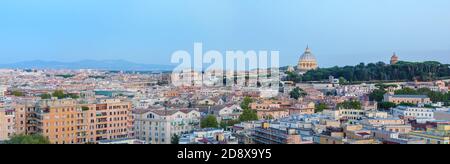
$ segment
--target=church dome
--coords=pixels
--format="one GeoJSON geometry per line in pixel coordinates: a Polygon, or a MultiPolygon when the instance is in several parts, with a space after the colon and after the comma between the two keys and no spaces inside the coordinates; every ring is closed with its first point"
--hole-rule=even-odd
{"type": "Polygon", "coordinates": [[[300,58],[298,63],[297,68],[300,72],[305,72],[309,70],[313,70],[318,68],[317,60],[313,54],[312,55],[311,50],[308,46],[305,51],[301,57],[300,58]]]}
{"type": "Polygon", "coordinates": [[[303,55],[300,57],[300,61],[316,61],[316,60],[315,56],[311,53],[311,51],[309,47],[307,48],[306,49],[303,55]]]}

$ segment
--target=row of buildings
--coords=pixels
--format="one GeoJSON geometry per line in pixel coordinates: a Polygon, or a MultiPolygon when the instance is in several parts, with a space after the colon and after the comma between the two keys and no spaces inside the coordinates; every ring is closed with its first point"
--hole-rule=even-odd
{"type": "Polygon", "coordinates": [[[167,144],[173,143],[192,144],[250,144],[254,143],[267,144],[325,144],[342,143],[347,144],[370,143],[447,143],[446,121],[450,121],[450,115],[446,107],[424,95],[398,95],[392,94],[395,90],[406,88],[416,89],[428,88],[441,92],[448,92],[448,85],[444,82],[438,81],[427,83],[417,82],[397,83],[398,87],[388,88],[389,93],[384,96],[384,101],[396,104],[409,103],[418,105],[414,107],[400,106],[387,110],[380,110],[378,102],[370,101],[369,96],[378,86],[372,84],[340,85],[332,77],[328,83],[297,84],[283,81],[276,95],[268,98],[265,92],[257,88],[245,86],[173,86],[170,82],[170,76],[163,74],[132,72],[117,72],[86,70],[0,70],[0,142],[7,140],[16,134],[42,134],[55,144],[75,144],[94,143],[105,144],[128,143],[167,144]],[[256,113],[258,120],[240,123],[239,118],[244,112],[240,103],[247,97],[253,101],[247,107],[256,113]],[[201,129],[201,119],[212,114],[218,123],[226,127],[201,129]],[[337,105],[349,101],[361,102],[361,108],[342,108],[337,105]],[[306,94],[298,99],[291,98],[290,91],[298,87],[306,94]],[[51,94],[61,90],[64,94],[61,98],[51,94]],[[234,125],[227,125],[229,121],[237,123],[234,125]]]}
{"type": "Polygon", "coordinates": [[[132,108],[130,102],[113,99],[109,99],[99,100],[93,103],[81,103],[71,99],[65,99],[61,100],[44,100],[37,102],[28,102],[18,103],[1,109],[0,119],[5,114],[4,120],[0,123],[7,125],[7,128],[1,128],[2,130],[9,129],[7,133],[3,132],[1,140],[5,140],[15,134],[41,134],[49,139],[51,143],[58,144],[67,144],[96,143],[105,140],[111,140],[129,138],[133,136],[132,108]]]}

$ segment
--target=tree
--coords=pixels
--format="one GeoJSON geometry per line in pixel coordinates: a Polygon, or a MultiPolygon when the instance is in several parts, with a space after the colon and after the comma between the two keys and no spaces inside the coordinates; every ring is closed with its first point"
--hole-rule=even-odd
{"type": "Polygon", "coordinates": [[[404,102],[397,105],[400,106],[404,106],[413,107],[417,107],[417,104],[410,103],[406,103],[404,102]]]}
{"type": "Polygon", "coordinates": [[[380,102],[379,104],[378,102],[378,107],[379,109],[388,110],[392,108],[396,107],[398,106],[394,103],[390,102],[380,102]]]}
{"type": "Polygon", "coordinates": [[[371,93],[369,95],[369,99],[372,101],[382,102],[384,98],[384,96],[387,92],[383,89],[377,89],[375,90],[371,93]]]}
{"type": "Polygon", "coordinates": [[[217,118],[213,115],[209,115],[207,116],[201,120],[201,127],[204,128],[217,128],[219,126],[217,120],[217,118]]]}
{"type": "Polygon", "coordinates": [[[298,73],[292,72],[286,72],[287,76],[285,80],[288,81],[292,81],[296,83],[298,83],[302,82],[302,78],[298,73]]]}
{"type": "Polygon", "coordinates": [[[344,85],[350,83],[343,77],[339,77],[339,83],[340,85],[344,85]]]}
{"type": "Polygon", "coordinates": [[[321,68],[314,70],[309,71],[299,77],[301,80],[306,82],[311,81],[318,81],[327,80],[330,75],[336,77],[341,77],[351,82],[376,81],[413,81],[411,80],[428,81],[435,80],[441,78],[450,77],[450,69],[448,64],[442,64],[438,62],[411,62],[399,61],[397,64],[393,65],[386,64],[382,62],[365,64],[364,63],[354,66],[337,67],[325,68],[321,68]]]}
{"type": "Polygon", "coordinates": [[[57,77],[67,78],[71,78],[75,76],[76,75],[68,74],[63,74],[59,75],[54,75],[57,77]]]}
{"type": "Polygon", "coordinates": [[[253,101],[250,97],[245,97],[243,101],[240,105],[242,109],[250,109],[250,104],[254,102],[253,101]]]}
{"type": "Polygon", "coordinates": [[[242,114],[240,115],[239,119],[241,122],[252,121],[258,120],[257,112],[255,110],[249,109],[244,109],[242,114]]]}
{"type": "Polygon", "coordinates": [[[70,93],[65,96],[68,97],[69,97],[73,99],[77,99],[80,97],[78,95],[73,93],[70,93]]]}
{"type": "Polygon", "coordinates": [[[349,101],[345,101],[341,103],[337,104],[336,108],[339,109],[355,109],[359,110],[362,109],[362,105],[360,101],[355,100],[351,100],[349,101]]]}
{"type": "Polygon", "coordinates": [[[18,90],[14,91],[13,90],[12,95],[13,95],[17,97],[23,97],[24,95],[24,93],[20,91],[16,91],[18,90]]]}
{"type": "Polygon", "coordinates": [[[90,108],[86,106],[82,106],[81,109],[82,107],[82,111],[86,111],[90,110],[90,108]]]}
{"type": "Polygon", "coordinates": [[[60,99],[66,98],[66,93],[65,95],[64,91],[60,90],[55,90],[57,91],[54,91],[52,95],[54,97],[58,97],[56,98],[60,99]]]}
{"type": "Polygon", "coordinates": [[[318,103],[317,105],[316,103],[315,109],[315,113],[318,113],[323,111],[329,107],[324,103],[318,103]]]}
{"type": "Polygon", "coordinates": [[[290,97],[297,100],[301,97],[303,97],[307,95],[307,93],[302,89],[298,87],[294,88],[290,93],[290,97]]]}
{"type": "Polygon", "coordinates": [[[47,94],[42,94],[40,95],[41,99],[51,99],[52,96],[51,95],[46,93],[47,94]]]}
{"type": "Polygon", "coordinates": [[[241,122],[238,120],[222,120],[220,124],[220,127],[223,129],[225,129],[230,126],[235,126],[233,125],[238,124],[241,122]]]}
{"type": "Polygon", "coordinates": [[[179,136],[176,134],[174,134],[171,138],[171,144],[179,144],[180,136],[179,136]]]}
{"type": "Polygon", "coordinates": [[[254,110],[250,109],[250,104],[254,101],[249,97],[245,97],[243,101],[240,106],[243,110],[243,113],[240,115],[239,120],[239,121],[243,122],[247,121],[251,121],[258,120],[257,112],[254,110]]]}
{"type": "Polygon", "coordinates": [[[384,89],[391,87],[397,88],[399,86],[395,84],[387,84],[379,83],[375,85],[377,87],[382,90],[386,90],[384,89]]]}
{"type": "Polygon", "coordinates": [[[25,135],[22,134],[18,135],[14,135],[10,140],[5,143],[10,144],[50,144],[50,141],[45,137],[41,135],[36,134],[34,135],[25,135]]]}
{"type": "Polygon", "coordinates": [[[403,88],[403,89],[395,91],[395,94],[398,95],[415,95],[419,94],[419,92],[411,88],[403,88]]]}
{"type": "Polygon", "coordinates": [[[63,92],[65,91],[61,90],[57,90],[53,92],[52,95],[53,97],[57,97],[59,99],[70,98],[74,99],[78,99],[79,97],[79,95],[73,93],[69,93],[67,94],[63,92]]]}

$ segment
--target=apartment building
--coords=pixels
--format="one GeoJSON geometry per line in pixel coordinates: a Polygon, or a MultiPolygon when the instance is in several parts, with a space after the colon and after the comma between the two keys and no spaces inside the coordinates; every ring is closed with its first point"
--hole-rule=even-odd
{"type": "Polygon", "coordinates": [[[341,109],[337,110],[327,110],[323,112],[326,115],[337,120],[361,120],[365,118],[386,118],[388,117],[388,113],[387,112],[375,111],[371,111],[355,109],[341,109]]]}
{"type": "Polygon", "coordinates": [[[9,109],[2,107],[0,107],[0,142],[3,141],[7,140],[15,134],[14,125],[15,127],[15,115],[14,110],[9,109]]]}
{"type": "Polygon", "coordinates": [[[24,101],[19,102],[21,103],[17,103],[12,106],[15,112],[15,133],[18,134],[31,134],[36,133],[37,129],[36,127],[37,127],[35,119],[34,119],[36,115],[35,115],[37,107],[36,102],[24,101]]]}
{"type": "Polygon", "coordinates": [[[122,139],[134,136],[133,131],[133,124],[132,107],[131,102],[127,101],[124,102],[118,99],[105,99],[97,102],[95,106],[96,126],[96,140],[113,140],[122,139]]]}
{"type": "Polygon", "coordinates": [[[254,133],[252,135],[253,139],[256,144],[310,144],[313,142],[302,142],[301,136],[298,133],[296,129],[290,128],[281,128],[271,127],[269,123],[262,123],[262,127],[257,127],[254,129],[254,133]]]}
{"type": "Polygon", "coordinates": [[[201,116],[200,112],[196,109],[166,109],[163,108],[159,109],[137,109],[133,110],[134,119],[135,123],[134,122],[135,137],[140,140],[144,140],[147,144],[171,144],[171,138],[175,135],[181,136],[182,134],[189,133],[196,129],[200,127],[200,122],[201,116]]]}
{"type": "Polygon", "coordinates": [[[30,114],[31,116],[28,120],[28,129],[36,129],[35,133],[40,133],[49,139],[51,143],[58,144],[73,144],[96,143],[99,141],[121,139],[129,138],[131,134],[132,126],[131,103],[115,99],[110,99],[100,100],[94,104],[79,104],[76,100],[68,99],[62,100],[45,100],[39,103],[35,111],[30,114]]]}
{"type": "Polygon", "coordinates": [[[434,111],[436,110],[429,108],[410,107],[402,106],[398,106],[400,107],[393,108],[392,111],[393,116],[398,117],[411,118],[416,119],[418,123],[424,123],[428,121],[434,121],[434,111]]]}
{"type": "Polygon", "coordinates": [[[213,107],[216,109],[213,109],[212,114],[216,116],[218,122],[226,121],[235,120],[239,119],[239,116],[242,114],[243,110],[239,105],[225,105],[223,106],[219,106],[213,107]]]}

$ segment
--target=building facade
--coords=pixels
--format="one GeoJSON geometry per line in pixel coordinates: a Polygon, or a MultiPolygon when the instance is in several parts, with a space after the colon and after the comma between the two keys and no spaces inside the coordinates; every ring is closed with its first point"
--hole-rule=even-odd
{"type": "Polygon", "coordinates": [[[75,100],[69,99],[65,99],[61,100],[45,100],[39,103],[35,111],[31,111],[31,114],[25,114],[30,116],[27,121],[28,122],[27,129],[35,129],[35,131],[30,131],[31,134],[36,133],[41,134],[49,139],[52,144],[74,144],[97,143],[101,141],[109,140],[124,139],[132,137],[132,126],[133,122],[131,112],[131,102],[123,101],[116,99],[110,99],[100,100],[93,104],[81,104],[75,100]]]}
{"type": "Polygon", "coordinates": [[[189,133],[196,129],[200,127],[200,120],[201,116],[199,111],[195,109],[172,109],[168,110],[164,109],[154,109],[146,110],[136,109],[134,111],[135,125],[134,123],[135,136],[137,139],[142,140],[149,144],[170,144],[171,140],[174,135],[181,136],[182,134],[189,133]]]}
{"type": "Polygon", "coordinates": [[[296,129],[288,128],[284,129],[271,127],[269,123],[263,123],[261,127],[258,127],[254,129],[254,133],[252,135],[253,139],[256,144],[302,144],[301,136],[297,133],[296,129]]]}
{"type": "Polygon", "coordinates": [[[391,102],[397,104],[403,103],[420,104],[428,104],[432,103],[431,99],[428,96],[424,95],[395,95],[387,93],[387,94],[384,95],[384,101],[387,102],[391,102]]]}
{"type": "Polygon", "coordinates": [[[0,141],[4,141],[10,139],[15,133],[15,127],[14,129],[15,123],[15,115],[14,110],[8,109],[7,109],[0,107],[0,141]]]}
{"type": "Polygon", "coordinates": [[[435,120],[434,117],[434,109],[426,108],[413,107],[399,106],[400,107],[393,108],[392,111],[393,116],[398,117],[412,118],[417,120],[417,122],[422,123],[435,120]]]}

